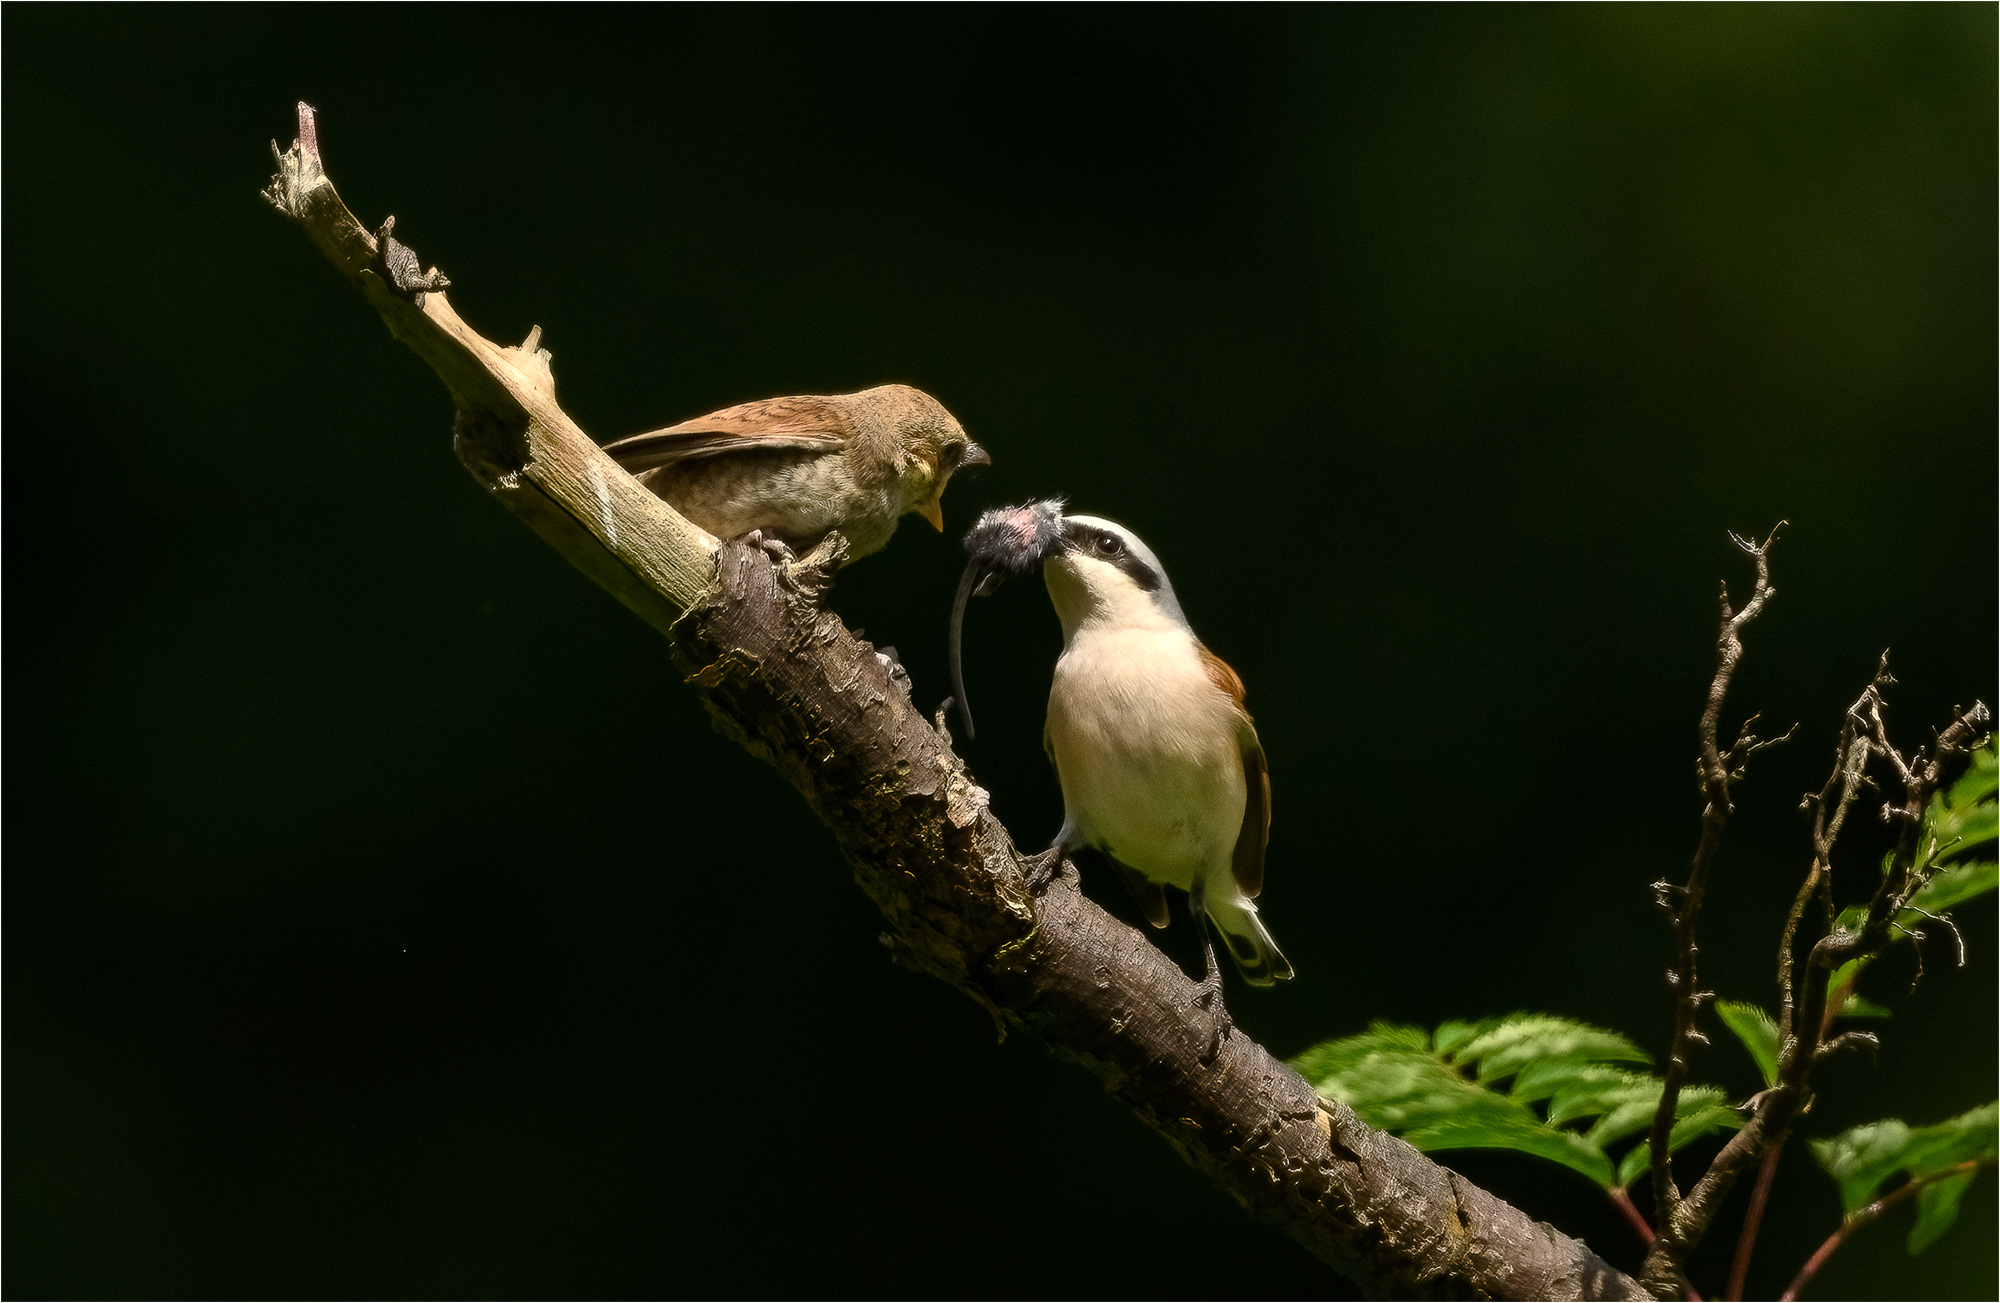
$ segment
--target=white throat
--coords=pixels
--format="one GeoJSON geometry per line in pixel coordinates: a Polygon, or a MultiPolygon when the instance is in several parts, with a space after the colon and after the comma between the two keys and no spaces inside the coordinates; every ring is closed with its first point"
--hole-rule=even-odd
{"type": "Polygon", "coordinates": [[[1132,630],[1186,633],[1185,626],[1162,610],[1150,594],[1140,588],[1130,577],[1109,563],[1073,552],[1065,552],[1052,557],[1044,566],[1044,579],[1063,630],[1065,648],[1070,646],[1080,632],[1103,633],[1132,630]]]}

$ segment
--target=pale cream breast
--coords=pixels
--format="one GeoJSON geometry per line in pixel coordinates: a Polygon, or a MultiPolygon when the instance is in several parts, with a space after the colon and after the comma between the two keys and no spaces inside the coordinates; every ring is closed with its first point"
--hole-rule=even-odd
{"type": "Polygon", "coordinates": [[[1208,679],[1192,634],[1175,623],[1119,627],[1086,619],[1076,630],[1057,665],[1049,705],[1050,740],[1067,806],[1085,838],[1154,880],[1186,889],[1198,878],[1227,867],[1244,814],[1245,788],[1238,732],[1240,722],[1232,702],[1208,679]]]}

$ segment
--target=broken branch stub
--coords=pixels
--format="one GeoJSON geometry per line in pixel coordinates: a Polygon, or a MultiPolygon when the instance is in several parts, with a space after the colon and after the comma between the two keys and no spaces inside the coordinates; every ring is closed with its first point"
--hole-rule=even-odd
{"type": "Polygon", "coordinates": [[[383,318],[393,335],[412,349],[444,381],[457,409],[453,428],[459,458],[482,486],[589,576],[661,632],[711,583],[716,540],[634,481],[569,419],[556,402],[548,352],[539,348],[539,329],[523,348],[496,345],[471,329],[453,310],[436,269],[418,278],[399,255],[394,270],[385,266],[382,243],[351,214],[327,176],[318,145],[314,109],[300,103],[298,138],[288,151],[271,146],[279,168],[263,196],[294,222],[383,318]],[[390,280],[400,276],[411,289],[400,289],[390,280]]]}
{"type": "Polygon", "coordinates": [[[457,453],[480,484],[578,566],[672,639],[675,656],[723,731],[777,768],[830,827],[858,881],[887,917],[898,961],[957,985],[1005,1027],[1032,1031],[1091,1073],[1243,1206],[1276,1224],[1331,1266],[1385,1297],[1646,1298],[1636,1282],[1564,1236],[1429,1160],[1405,1142],[1366,1127],[1343,1105],[1321,1102],[1299,1075],[1238,1031],[1209,1067],[1198,1064],[1209,1022],[1190,1016],[1196,985],[1141,935],[1082,896],[1071,868],[1037,898],[1024,889],[1020,855],[946,737],[913,707],[908,682],[819,603],[814,585],[782,580],[761,548],[717,544],[602,454],[558,407],[538,328],[518,350],[490,344],[456,317],[437,274],[385,269],[376,238],[351,216],[323,172],[311,109],[300,105],[299,137],[266,192],[448,386],[455,403],[457,453]]]}

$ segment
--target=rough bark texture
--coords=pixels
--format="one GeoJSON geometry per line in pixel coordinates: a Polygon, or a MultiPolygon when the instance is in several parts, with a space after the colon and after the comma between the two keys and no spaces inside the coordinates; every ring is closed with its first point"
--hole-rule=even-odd
{"type": "Polygon", "coordinates": [[[1039,898],[1027,893],[1020,856],[944,733],[913,707],[907,683],[816,600],[814,559],[779,570],[761,550],[717,543],[645,491],[597,449],[555,404],[546,351],[497,347],[468,329],[452,310],[434,273],[417,289],[399,244],[386,262],[376,239],[345,208],[322,172],[310,109],[300,105],[300,139],[280,162],[267,198],[296,222],[453,392],[457,452],[477,481],[580,568],[671,638],[678,659],[724,732],[775,766],[831,828],[858,881],[884,912],[897,961],[950,982],[986,1007],[1001,1027],[1031,1032],[1096,1075],[1191,1163],[1251,1211],[1276,1223],[1330,1265],[1381,1297],[1646,1298],[1637,1284],[1586,1249],[1316,1095],[1301,1077],[1241,1033],[1230,1035],[1212,1066],[1199,1067],[1209,1020],[1191,1012],[1195,985],[1143,936],[1083,897],[1068,866],[1039,898]]]}

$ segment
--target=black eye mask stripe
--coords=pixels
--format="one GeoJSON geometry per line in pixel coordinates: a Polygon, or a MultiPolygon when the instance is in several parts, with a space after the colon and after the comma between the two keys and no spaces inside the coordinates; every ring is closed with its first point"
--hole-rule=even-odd
{"type": "Polygon", "coordinates": [[[1160,575],[1145,563],[1128,551],[1121,551],[1116,557],[1104,558],[1133,580],[1142,591],[1149,593],[1157,591],[1161,581],[1160,575]]]}
{"type": "Polygon", "coordinates": [[[1151,593],[1160,589],[1162,577],[1157,571],[1143,561],[1115,535],[1091,526],[1072,523],[1065,528],[1065,542],[1073,549],[1112,565],[1130,578],[1144,592],[1151,593]]]}

